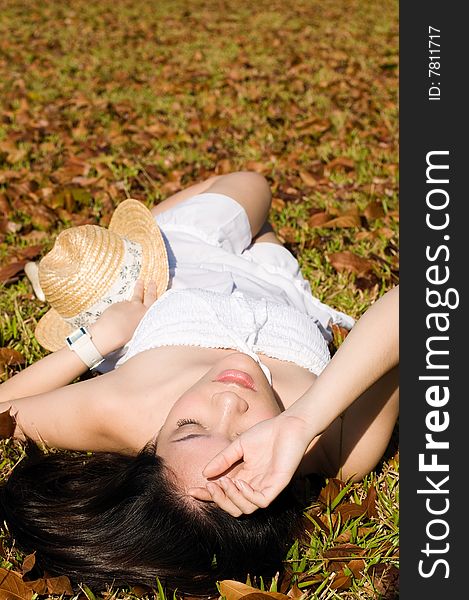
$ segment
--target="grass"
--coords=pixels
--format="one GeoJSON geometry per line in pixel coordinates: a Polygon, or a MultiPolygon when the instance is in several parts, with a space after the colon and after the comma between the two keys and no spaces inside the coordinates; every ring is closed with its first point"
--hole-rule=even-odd
{"type": "MultiPolygon", "coordinates": [[[[188,184],[217,173],[245,169],[257,170],[267,176],[273,191],[272,225],[298,259],[316,297],[358,318],[373,301],[398,282],[397,3],[391,0],[375,3],[370,0],[298,0],[287,4],[278,0],[216,0],[113,0],[36,3],[32,0],[3,0],[0,18],[0,218],[4,212],[8,227],[0,221],[0,266],[11,263],[18,249],[38,243],[45,254],[59,230],[76,223],[76,216],[105,225],[116,204],[129,195],[152,205],[188,184]],[[352,252],[371,261],[366,275],[335,269],[330,257],[336,252],[352,252]],[[310,218],[322,210],[333,217],[354,209],[360,218],[355,227],[311,227],[310,218]],[[77,156],[85,164],[79,183],[61,169],[77,156]],[[366,209],[373,201],[383,208],[378,217],[370,216],[366,209]]],[[[351,486],[337,505],[317,504],[306,512],[314,518],[309,541],[295,544],[286,559],[285,573],[260,587],[316,599],[397,598],[394,569],[398,564],[398,457],[391,455],[361,483],[351,486]],[[351,543],[363,550],[364,567],[359,573],[326,557],[329,550],[351,543]],[[361,503],[371,486],[377,490],[377,517],[364,515],[343,521],[338,510],[343,504],[361,503]],[[338,573],[345,578],[337,589],[338,573]]],[[[20,272],[0,288],[0,346],[21,351],[26,366],[44,355],[33,336],[34,325],[47,308],[35,298],[25,277],[20,272]]],[[[20,443],[2,442],[1,469],[4,478],[21,455],[20,443]]],[[[22,562],[6,536],[4,565],[15,566],[22,562]]],[[[109,590],[105,597],[134,598],[128,590],[109,590]]],[[[81,595],[101,597],[103,591],[84,588],[81,595]]],[[[22,366],[6,367],[2,381],[22,366]]]]}

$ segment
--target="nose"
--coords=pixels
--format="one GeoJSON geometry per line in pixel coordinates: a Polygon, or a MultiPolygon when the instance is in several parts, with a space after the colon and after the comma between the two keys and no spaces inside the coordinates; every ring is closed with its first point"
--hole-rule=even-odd
{"type": "Polygon", "coordinates": [[[231,390],[228,390],[212,394],[212,400],[218,409],[222,408],[224,414],[232,414],[241,415],[247,412],[249,405],[245,399],[240,396],[235,392],[231,390]]]}

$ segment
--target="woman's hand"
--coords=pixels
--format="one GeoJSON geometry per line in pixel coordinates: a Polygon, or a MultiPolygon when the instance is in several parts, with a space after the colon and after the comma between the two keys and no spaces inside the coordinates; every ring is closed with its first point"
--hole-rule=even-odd
{"type": "Polygon", "coordinates": [[[157,293],[156,282],[150,282],[145,291],[143,281],[139,279],[135,285],[133,296],[129,301],[124,301],[116,303],[107,308],[95,323],[89,327],[94,342],[103,356],[125,345],[131,338],[135,330],[148,309],[157,300],[157,293]]]}
{"type": "Polygon", "coordinates": [[[300,463],[309,444],[316,434],[302,419],[283,414],[259,423],[242,433],[236,440],[210,461],[202,472],[204,476],[210,478],[219,477],[239,461],[244,461],[234,479],[226,476],[207,484],[206,488],[192,488],[188,490],[189,494],[201,500],[212,501],[233,516],[252,513],[258,508],[266,508],[291,480],[300,463]]]}

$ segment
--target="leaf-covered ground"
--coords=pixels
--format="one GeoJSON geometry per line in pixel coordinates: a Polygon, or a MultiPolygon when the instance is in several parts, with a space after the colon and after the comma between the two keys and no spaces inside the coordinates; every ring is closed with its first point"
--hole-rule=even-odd
{"type": "MultiPolygon", "coordinates": [[[[36,299],[22,269],[28,260],[38,258],[51,248],[55,234],[65,227],[86,223],[107,224],[115,206],[128,196],[140,199],[150,206],[185,186],[214,174],[250,169],[264,174],[273,188],[272,221],[276,231],[299,260],[315,296],[357,318],[375,299],[398,282],[398,148],[397,144],[398,6],[396,0],[296,0],[287,3],[282,0],[128,0],[64,1],[2,0],[0,15],[0,359],[1,381],[44,354],[33,337],[34,326],[47,307],[36,299]]],[[[323,490],[317,504],[306,511],[311,524],[309,542],[295,543],[286,558],[285,569],[273,582],[247,582],[295,598],[393,599],[397,597],[398,529],[398,456],[391,453],[363,483],[347,486],[333,479],[323,490]]],[[[15,548],[5,530],[0,572],[0,597],[32,598],[34,594],[68,593],[66,581],[39,580],[34,590],[21,579],[32,567],[15,548]]],[[[146,590],[90,590],[83,585],[74,596],[131,598],[146,590]]],[[[2,442],[1,469],[5,478],[21,454],[20,444],[2,442]]],[[[240,583],[224,582],[220,593],[233,600],[250,592],[240,583]]]]}

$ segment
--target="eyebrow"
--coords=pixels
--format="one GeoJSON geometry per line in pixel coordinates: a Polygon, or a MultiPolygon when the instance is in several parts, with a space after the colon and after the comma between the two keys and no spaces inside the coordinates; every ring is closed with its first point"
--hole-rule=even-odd
{"type": "Polygon", "coordinates": [[[193,438],[208,437],[208,435],[206,434],[190,434],[182,438],[176,440],[172,440],[171,443],[175,443],[188,440],[193,438]]]}

